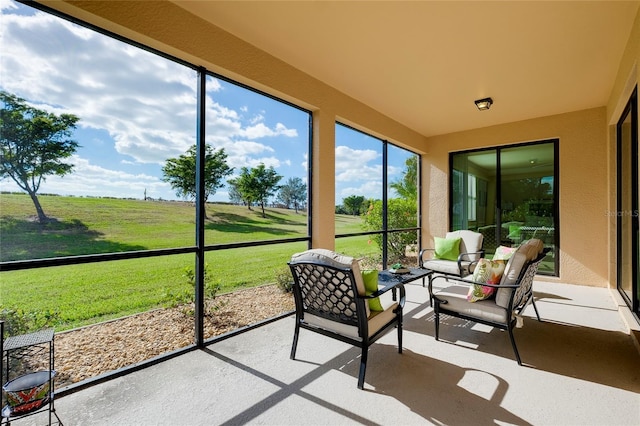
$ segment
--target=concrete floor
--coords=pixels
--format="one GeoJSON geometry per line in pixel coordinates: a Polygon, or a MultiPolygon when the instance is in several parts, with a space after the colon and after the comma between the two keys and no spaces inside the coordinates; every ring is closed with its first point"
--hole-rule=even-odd
{"type": "MultiPolygon", "coordinates": [[[[356,388],[359,351],[349,345],[302,330],[296,360],[289,359],[294,320],[289,317],[154,366],[58,399],[56,403],[57,412],[64,425],[236,425],[240,424],[297,425],[379,424],[384,425],[434,424],[461,425],[640,425],[640,355],[622,320],[610,290],[569,285],[535,282],[537,306],[544,322],[536,322],[531,306],[525,312],[524,327],[514,332],[525,367],[516,365],[507,333],[487,327],[456,319],[447,319],[441,327],[441,342],[435,342],[432,310],[426,306],[426,291],[418,282],[407,286],[403,354],[397,354],[395,333],[388,334],[371,348],[364,392],[356,388]]],[[[47,418],[39,415],[18,421],[14,424],[46,424],[47,418]]]]}

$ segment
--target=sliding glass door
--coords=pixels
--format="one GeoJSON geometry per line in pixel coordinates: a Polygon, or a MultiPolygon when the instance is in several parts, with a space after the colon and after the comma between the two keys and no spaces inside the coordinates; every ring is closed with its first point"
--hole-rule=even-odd
{"type": "Polygon", "coordinates": [[[616,218],[617,228],[617,288],[629,306],[636,315],[640,314],[639,300],[640,295],[639,272],[638,274],[640,236],[639,231],[639,205],[638,162],[637,91],[634,91],[617,125],[617,150],[618,190],[616,218]]]}
{"type": "Polygon", "coordinates": [[[558,275],[558,267],[555,254],[558,247],[557,178],[557,139],[532,143],[456,153],[451,154],[451,180],[450,221],[452,230],[469,229],[482,233],[484,237],[484,247],[488,257],[492,255],[499,245],[516,246],[526,239],[539,238],[551,251],[539,269],[541,274],[558,275]]]}

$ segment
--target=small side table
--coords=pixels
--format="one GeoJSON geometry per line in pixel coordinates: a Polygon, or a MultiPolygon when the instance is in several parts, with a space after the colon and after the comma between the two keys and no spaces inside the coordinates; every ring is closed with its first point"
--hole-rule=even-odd
{"type": "MultiPolygon", "coordinates": [[[[431,271],[421,268],[417,268],[411,267],[407,273],[393,273],[388,270],[380,271],[378,277],[378,285],[385,287],[389,285],[394,285],[398,283],[406,284],[425,277],[429,275],[431,271]]],[[[396,299],[396,291],[395,287],[392,291],[392,295],[394,302],[396,299]]]]}
{"type": "Polygon", "coordinates": [[[32,415],[47,409],[49,413],[49,425],[52,425],[52,414],[56,417],[58,424],[63,425],[55,411],[54,402],[54,387],[53,383],[54,365],[54,330],[50,328],[27,334],[8,337],[5,342],[2,342],[4,324],[1,324],[0,331],[0,340],[2,352],[0,359],[0,379],[4,371],[5,383],[8,383],[10,379],[11,359],[21,359],[48,350],[49,364],[49,393],[44,404],[32,410],[28,410],[24,412],[15,413],[9,405],[4,406],[1,411],[0,424],[4,424],[9,425],[12,420],[32,415]],[[6,371],[3,365],[3,360],[6,360],[6,371]]]}

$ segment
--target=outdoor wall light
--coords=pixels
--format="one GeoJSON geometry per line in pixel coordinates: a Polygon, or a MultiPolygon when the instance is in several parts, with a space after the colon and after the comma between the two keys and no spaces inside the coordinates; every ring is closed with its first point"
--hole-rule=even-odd
{"type": "Polygon", "coordinates": [[[492,98],[488,97],[488,98],[479,99],[474,101],[477,108],[481,111],[490,109],[491,106],[493,102],[492,98]]]}

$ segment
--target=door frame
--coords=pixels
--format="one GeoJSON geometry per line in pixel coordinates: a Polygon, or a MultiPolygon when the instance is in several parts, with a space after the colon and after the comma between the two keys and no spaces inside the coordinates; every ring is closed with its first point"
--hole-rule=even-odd
{"type": "Polygon", "coordinates": [[[639,195],[639,181],[638,164],[639,160],[638,137],[638,91],[636,86],[632,92],[628,102],[622,112],[616,126],[616,171],[617,175],[616,192],[616,233],[617,237],[616,250],[616,287],[618,291],[636,317],[640,317],[640,285],[639,281],[640,241],[639,195]],[[623,144],[621,128],[623,123],[629,116],[631,120],[631,186],[630,184],[632,197],[630,211],[625,211],[622,202],[623,177],[622,168],[623,144]],[[622,218],[626,213],[632,217],[631,247],[632,269],[631,273],[632,279],[631,299],[621,286],[622,268],[621,255],[622,255],[624,235],[622,227],[622,218]]]}

